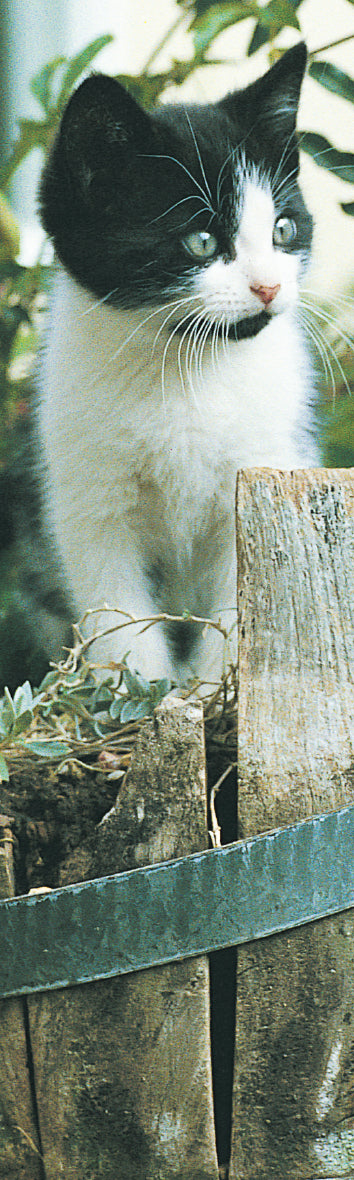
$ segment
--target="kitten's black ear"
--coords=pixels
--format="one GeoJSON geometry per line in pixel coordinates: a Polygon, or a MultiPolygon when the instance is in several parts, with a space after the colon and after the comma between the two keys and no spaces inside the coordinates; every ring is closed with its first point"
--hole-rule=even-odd
{"type": "Polygon", "coordinates": [[[47,199],[53,180],[57,187],[57,201],[61,191],[68,187],[89,202],[97,190],[104,188],[104,179],[108,174],[112,178],[130,153],[146,151],[152,136],[151,123],[148,115],[128,92],[114,78],[98,74],[88,77],[73,94],[64,112],[56,139],[43,178],[41,194],[43,218],[45,223],[47,199]]]}
{"type": "Polygon", "coordinates": [[[303,41],[284,53],[267,73],[245,89],[225,98],[221,104],[227,111],[230,117],[239,123],[248,126],[260,140],[263,135],[273,140],[277,137],[280,142],[289,141],[295,130],[297,113],[301,87],[306,67],[307,57],[307,50],[303,41]]]}

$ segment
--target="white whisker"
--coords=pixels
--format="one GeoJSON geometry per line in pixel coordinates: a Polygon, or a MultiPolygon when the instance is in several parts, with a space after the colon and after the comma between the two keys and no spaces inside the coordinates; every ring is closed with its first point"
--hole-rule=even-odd
{"type": "Polygon", "coordinates": [[[89,314],[94,311],[99,307],[105,304],[119,289],[118,286],[107,293],[102,297],[96,301],[87,308],[82,312],[80,314],[82,319],[89,314]]]}
{"type": "Polygon", "coordinates": [[[155,348],[158,341],[163,330],[171,316],[176,314],[179,308],[184,308],[196,299],[195,295],[191,295],[180,299],[177,304],[175,302],[171,309],[160,326],[156,334],[154,339],[152,353],[154,353],[155,348]]]}
{"type": "Polygon", "coordinates": [[[202,175],[204,180],[207,193],[210,200],[210,204],[212,208],[213,200],[212,195],[205,171],[200,151],[195,134],[188,112],[186,108],[184,108],[184,112],[187,119],[194,143],[199,162],[202,175]]]}
{"type": "MultiPolygon", "coordinates": [[[[189,322],[190,318],[189,313],[176,324],[174,326],[168,337],[163,353],[161,369],[161,377],[163,397],[164,405],[165,403],[165,372],[167,359],[167,355],[169,347],[176,335],[188,320],[187,330],[183,333],[183,340],[189,329],[189,322]]],[[[177,357],[182,389],[185,394],[185,386],[181,367],[180,354],[180,346],[179,344],[177,357]]]]}
{"type": "Polygon", "coordinates": [[[228,155],[220,168],[217,180],[217,188],[216,192],[217,202],[218,207],[222,205],[221,196],[222,185],[223,185],[225,178],[224,174],[230,159],[234,158],[236,153],[236,149],[231,147],[228,155]]]}
{"type": "MultiPolygon", "coordinates": [[[[204,208],[209,211],[209,206],[202,197],[197,194],[192,194],[181,199],[157,216],[151,220],[148,224],[151,225],[157,222],[175,210],[175,209],[189,201],[200,201],[202,210],[204,208]]],[[[194,217],[198,215],[201,211],[200,209],[192,216],[194,217]]]]}
{"type": "Polygon", "coordinates": [[[321,359],[325,378],[328,384],[329,380],[332,387],[332,396],[333,402],[335,401],[336,387],[332,364],[327,354],[327,347],[326,342],[320,329],[312,323],[308,314],[306,313],[304,307],[301,310],[301,317],[305,326],[306,331],[321,359]]]}
{"type": "Polygon", "coordinates": [[[305,306],[315,315],[335,331],[337,334],[344,342],[350,350],[354,352],[354,339],[350,336],[347,333],[333,316],[323,308],[319,308],[318,306],[309,304],[301,300],[305,306]]]}
{"type": "MultiPolygon", "coordinates": [[[[332,357],[346,389],[349,397],[351,397],[351,390],[344,370],[338,355],[333,346],[320,328],[318,324],[314,325],[311,321],[312,340],[315,336],[318,343],[321,339],[321,347],[317,348],[324,362],[323,353],[321,350],[325,350],[327,362],[331,373],[332,389],[334,379],[332,365],[329,359],[329,354],[332,357]]],[[[314,306],[301,299],[300,304],[300,313],[307,313],[307,330],[309,330],[309,316],[313,315],[317,315],[319,319],[329,325],[333,323],[332,318],[324,315],[314,306]]],[[[353,344],[348,337],[344,334],[344,338],[349,347],[353,348],[353,344]]],[[[343,336],[343,334],[337,326],[338,334],[343,336]]],[[[325,372],[326,367],[324,363],[325,372]]]]}
{"type": "Polygon", "coordinates": [[[167,154],[155,154],[151,153],[144,155],[144,158],[148,158],[169,160],[178,165],[181,169],[189,178],[202,195],[210,211],[214,213],[214,211],[205,191],[187,167],[179,160],[175,157],[167,154]]]}

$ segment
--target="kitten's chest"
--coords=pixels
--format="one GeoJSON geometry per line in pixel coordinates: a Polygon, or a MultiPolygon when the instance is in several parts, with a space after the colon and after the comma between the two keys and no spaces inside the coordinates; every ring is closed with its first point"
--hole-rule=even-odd
{"type": "Polygon", "coordinates": [[[58,287],[49,349],[42,369],[41,431],[57,518],[79,512],[93,515],[97,521],[116,515],[138,512],[142,496],[167,514],[186,528],[189,520],[196,530],[215,508],[220,518],[232,508],[236,471],[240,466],[295,466],[302,462],[296,439],[296,423],[303,398],[302,360],[293,324],[283,316],[283,326],[273,323],[253,341],[246,341],[213,355],[205,347],[202,370],[191,375],[179,349],[178,338],[167,351],[159,332],[150,333],[152,312],[144,329],[140,313],[131,317],[100,307],[93,311],[87,298],[64,275],[58,287]]]}

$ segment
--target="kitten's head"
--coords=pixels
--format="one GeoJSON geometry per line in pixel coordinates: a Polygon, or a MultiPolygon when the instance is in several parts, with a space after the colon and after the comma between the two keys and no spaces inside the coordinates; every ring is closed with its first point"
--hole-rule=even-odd
{"type": "Polygon", "coordinates": [[[128,308],[184,300],[179,313],[182,320],[189,308],[240,337],[256,333],[273,315],[295,304],[299,280],[311,247],[312,222],[297,184],[299,165],[296,119],[300,90],[306,63],[306,47],[301,43],[286,53],[260,80],[212,105],[162,105],[151,114],[141,109],[116,80],[95,74],[82,84],[70,100],[42,180],[41,197],[42,220],[65,267],[82,286],[113,305],[128,308]]]}

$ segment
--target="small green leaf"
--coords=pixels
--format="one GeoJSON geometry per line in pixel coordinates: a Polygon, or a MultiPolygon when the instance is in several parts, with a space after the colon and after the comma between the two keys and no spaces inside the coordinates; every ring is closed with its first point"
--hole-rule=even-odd
{"type": "Polygon", "coordinates": [[[298,29],[300,28],[298,20],[295,14],[302,1],[302,0],[282,0],[270,0],[269,4],[259,11],[259,18],[246,53],[249,57],[270,40],[271,40],[285,27],[289,25],[298,29]]]}
{"type": "Polygon", "coordinates": [[[9,782],[9,771],[4,757],[0,751],[0,782],[9,782]]]}
{"type": "Polygon", "coordinates": [[[12,209],[4,194],[0,193],[0,258],[2,262],[14,260],[20,249],[20,230],[18,222],[12,209]]]}
{"type": "Polygon", "coordinates": [[[17,717],[12,727],[11,732],[11,737],[17,737],[21,733],[28,729],[33,720],[33,713],[30,711],[22,711],[17,717]]]}
{"type": "Polygon", "coordinates": [[[91,713],[102,712],[105,706],[110,706],[112,702],[112,690],[103,684],[98,686],[92,696],[90,704],[90,709],[91,713]]]}
{"type": "Polygon", "coordinates": [[[58,674],[56,670],[52,670],[47,673],[41,682],[39,686],[39,691],[41,692],[46,690],[47,688],[52,686],[56,682],[58,678],[58,674]]]}
{"type": "Polygon", "coordinates": [[[348,215],[350,216],[354,216],[354,202],[350,202],[346,203],[341,203],[341,207],[344,212],[348,215]]]}
{"type": "Polygon", "coordinates": [[[63,742],[49,739],[40,741],[33,740],[29,740],[23,743],[24,748],[30,752],[42,757],[53,759],[64,757],[71,752],[68,744],[63,742]]]}
{"type": "Polygon", "coordinates": [[[143,717],[148,715],[150,711],[150,701],[142,701],[138,702],[129,700],[123,704],[120,716],[120,719],[123,724],[140,719],[143,717]]]}
{"type": "Polygon", "coordinates": [[[122,697],[116,697],[112,702],[109,710],[109,714],[112,720],[117,720],[120,718],[122,709],[125,702],[125,699],[122,697]]]}
{"type": "Polygon", "coordinates": [[[41,69],[39,73],[35,75],[30,84],[31,92],[43,108],[47,115],[56,107],[56,99],[52,91],[52,85],[55,75],[66,59],[62,56],[56,58],[41,69]]]}
{"type": "Polygon", "coordinates": [[[183,7],[190,13],[191,9],[193,9],[196,16],[201,16],[205,14],[209,9],[215,7],[215,0],[194,0],[191,4],[191,0],[177,0],[177,3],[183,7]]]}
{"type": "Polygon", "coordinates": [[[16,716],[16,712],[13,700],[9,690],[6,685],[4,688],[4,698],[5,710],[7,707],[8,713],[13,718],[17,717],[16,716]]]}
{"type": "Polygon", "coordinates": [[[344,180],[354,184],[354,154],[338,150],[323,136],[317,133],[309,132],[304,132],[301,136],[300,145],[308,154],[312,156],[318,165],[344,180]]]}
{"type": "MultiPolygon", "coordinates": [[[[162,93],[173,81],[178,81],[175,76],[177,67],[179,63],[175,63],[172,68],[164,73],[154,74],[149,74],[143,73],[139,75],[122,74],[116,75],[116,79],[132,96],[138,102],[146,108],[153,107],[162,93]]],[[[189,70],[189,63],[181,63],[181,66],[186,65],[186,77],[189,70]]]]}
{"type": "Polygon", "coordinates": [[[32,711],[33,703],[33,696],[31,686],[28,680],[25,683],[17,688],[14,694],[13,702],[15,711],[17,717],[24,712],[28,710],[32,711]]]}
{"type": "Polygon", "coordinates": [[[258,16],[258,3],[248,0],[244,2],[228,2],[214,3],[200,14],[195,17],[190,26],[193,36],[194,47],[197,55],[203,56],[216,38],[225,30],[249,17],[258,16]]]}
{"type": "Polygon", "coordinates": [[[353,103],[354,103],[354,79],[338,68],[331,63],[321,60],[312,63],[309,68],[310,75],[324,87],[339,96],[353,103]]]}
{"type": "Polygon", "coordinates": [[[172,682],[168,679],[163,679],[155,682],[153,686],[154,692],[154,697],[158,704],[171,690],[172,686],[172,682]]]}
{"type": "Polygon", "coordinates": [[[150,683],[141,676],[136,670],[134,674],[128,669],[125,669],[123,675],[123,681],[129,695],[134,699],[140,699],[150,693],[150,683]]]}
{"type": "Polygon", "coordinates": [[[0,181],[2,187],[6,186],[12,175],[28,154],[35,148],[47,149],[49,142],[52,129],[52,125],[47,121],[24,119],[19,120],[19,135],[12,148],[10,155],[1,172],[0,181]]]}
{"type": "Polygon", "coordinates": [[[113,42],[114,38],[111,34],[106,34],[89,43],[82,51],[70,58],[64,76],[58,100],[58,110],[61,111],[64,107],[75,85],[85,70],[90,66],[97,55],[109,44],[113,42]]]}

